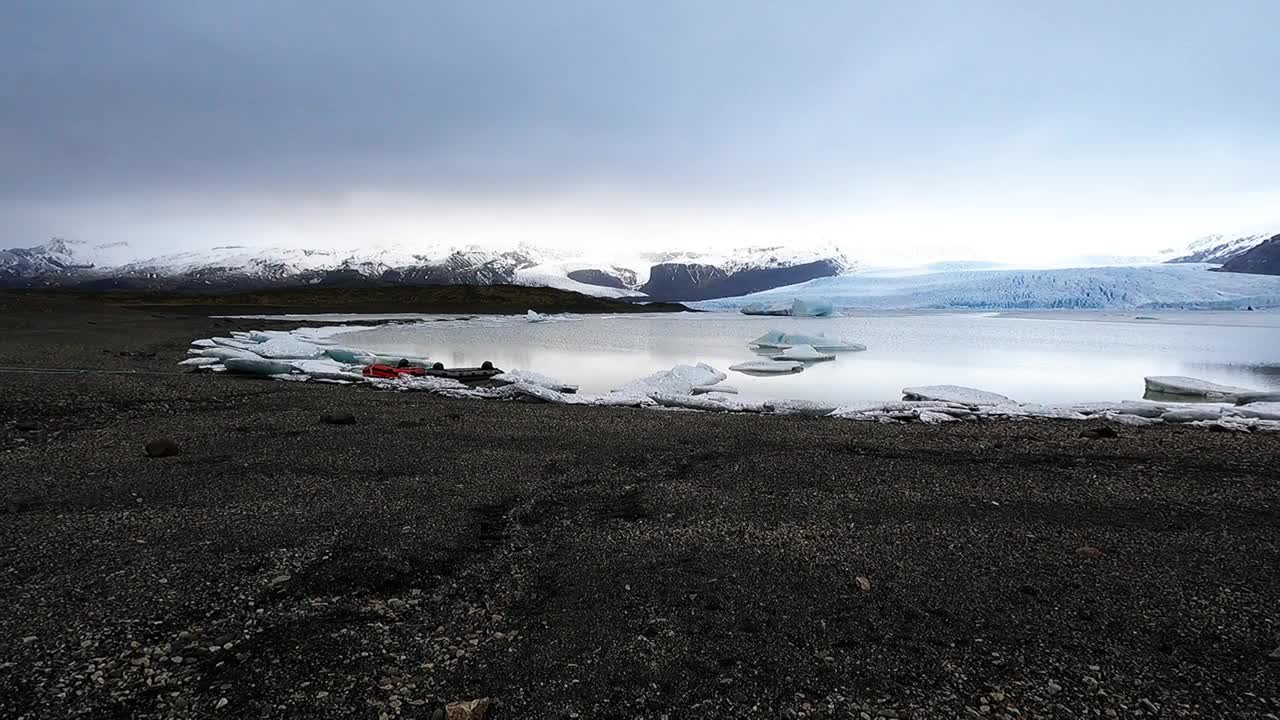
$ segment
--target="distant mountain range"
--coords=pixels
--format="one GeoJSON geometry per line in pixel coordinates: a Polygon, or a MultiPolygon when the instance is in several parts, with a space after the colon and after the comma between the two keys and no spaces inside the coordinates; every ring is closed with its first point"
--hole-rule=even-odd
{"type": "Polygon", "coordinates": [[[408,285],[465,284],[480,285],[511,284],[554,287],[604,297],[684,301],[746,294],[849,272],[856,266],[839,249],[744,248],[724,253],[665,252],[611,257],[607,250],[588,255],[522,245],[507,249],[441,245],[419,249],[372,247],[347,250],[316,250],[282,247],[227,246],[141,258],[124,243],[98,245],[55,238],[38,246],[0,250],[0,287],[57,287],[87,289],[148,289],[216,291],[273,287],[380,283],[408,285]]]}

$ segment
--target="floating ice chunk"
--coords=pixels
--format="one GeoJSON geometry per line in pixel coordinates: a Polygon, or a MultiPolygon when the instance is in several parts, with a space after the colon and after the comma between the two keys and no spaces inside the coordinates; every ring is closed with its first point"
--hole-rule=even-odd
{"type": "Polygon", "coordinates": [[[738,394],[739,390],[735,387],[719,383],[708,385],[696,385],[692,387],[692,394],[697,395],[712,392],[716,392],[730,394],[738,394]]]}
{"type": "Polygon", "coordinates": [[[751,341],[749,345],[761,348],[775,348],[782,349],[786,347],[783,343],[786,333],[780,330],[770,330],[761,336],[751,341]]]}
{"type": "Polygon", "coordinates": [[[1072,409],[1087,416],[1110,413],[1125,414],[1150,418],[1158,418],[1174,407],[1168,404],[1145,401],[1126,400],[1121,402],[1101,402],[1079,403],[1072,405],[1072,409]]]}
{"type": "Polygon", "coordinates": [[[696,365],[681,364],[673,366],[671,373],[687,381],[694,386],[707,386],[714,385],[725,380],[729,376],[704,362],[696,365]]]}
{"type": "Polygon", "coordinates": [[[830,316],[833,312],[833,305],[829,299],[821,297],[816,297],[807,300],[799,298],[787,301],[751,303],[745,305],[739,310],[744,315],[770,316],[817,317],[830,316]]]}
{"type": "Polygon", "coordinates": [[[829,415],[836,410],[836,406],[832,404],[806,400],[794,400],[783,399],[779,400],[766,400],[763,404],[764,411],[775,414],[784,415],[797,415],[815,417],[829,415]]]}
{"type": "Polygon", "coordinates": [[[1242,394],[1236,398],[1235,403],[1242,405],[1264,402],[1280,402],[1280,392],[1272,391],[1261,391],[1242,394]]]}
{"type": "Polygon", "coordinates": [[[215,337],[209,339],[214,345],[226,347],[256,351],[258,344],[240,339],[220,337],[215,337]]]}
{"type": "Polygon", "coordinates": [[[824,332],[819,334],[789,333],[778,330],[771,331],[754,340],[750,344],[759,348],[784,350],[799,345],[809,345],[818,350],[851,351],[865,351],[866,347],[860,344],[838,338],[827,337],[824,332]]]}
{"type": "Polygon", "coordinates": [[[1246,405],[1237,407],[1233,409],[1234,414],[1245,417],[1255,418],[1267,420],[1280,420],[1280,402],[1255,402],[1246,405]]]}
{"type": "Polygon", "coordinates": [[[540,323],[545,322],[548,318],[546,315],[536,312],[531,309],[527,311],[526,318],[528,323],[540,323]]]}
{"type": "Polygon", "coordinates": [[[804,369],[803,363],[796,361],[758,360],[752,360],[730,366],[729,370],[746,373],[757,373],[780,374],[800,372],[804,369]]]}
{"type": "Polygon", "coordinates": [[[532,371],[518,369],[494,375],[491,379],[498,382],[513,384],[527,384],[545,388],[562,393],[577,393],[578,386],[562,382],[552,377],[532,371]]]}
{"type": "Polygon", "coordinates": [[[918,411],[917,416],[920,421],[925,424],[938,424],[946,422],[955,422],[959,419],[948,414],[932,410],[923,409],[918,411]]]}
{"type": "Polygon", "coordinates": [[[691,395],[695,386],[701,387],[712,386],[726,379],[728,375],[703,362],[696,365],[676,365],[672,369],[657,372],[626,384],[613,391],[625,395],[646,397],[656,392],[684,395],[691,395]]]}
{"type": "Polygon", "coordinates": [[[652,398],[659,406],[718,412],[761,412],[763,408],[761,403],[740,400],[730,395],[717,393],[710,393],[698,396],[684,395],[678,395],[658,392],[652,394],[652,398]]]}
{"type": "Polygon", "coordinates": [[[246,359],[262,359],[258,355],[252,352],[235,348],[218,346],[189,351],[192,354],[197,356],[222,360],[237,358],[246,359]]]}
{"type": "Polygon", "coordinates": [[[333,360],[341,363],[361,365],[362,366],[374,364],[377,360],[376,355],[367,351],[357,349],[341,347],[328,347],[324,349],[324,354],[333,360]]]}
{"type": "Polygon", "coordinates": [[[931,386],[908,387],[903,390],[904,400],[927,400],[962,403],[962,404],[979,406],[986,405],[1017,405],[1012,399],[997,393],[955,385],[935,385],[931,386]]]}
{"type": "Polygon", "coordinates": [[[1210,420],[1217,420],[1221,418],[1223,413],[1223,408],[1219,406],[1208,406],[1203,408],[1187,407],[1170,410],[1162,415],[1160,419],[1170,423],[1181,423],[1210,420]]]}
{"type": "Polygon", "coordinates": [[[315,379],[322,379],[356,381],[363,381],[364,377],[360,371],[351,366],[324,359],[316,359],[314,360],[295,360],[288,362],[297,371],[303,373],[315,379]]]}
{"type": "Polygon", "coordinates": [[[198,348],[206,348],[213,347],[217,345],[213,339],[199,339],[192,341],[191,345],[198,348]]]}
{"type": "Polygon", "coordinates": [[[806,361],[813,361],[834,360],[835,354],[820,352],[810,345],[802,344],[787,349],[777,355],[773,355],[773,359],[781,361],[790,360],[805,362],[806,361]]]}
{"type": "Polygon", "coordinates": [[[206,357],[191,357],[179,362],[178,365],[185,366],[192,366],[199,367],[216,364],[221,362],[218,358],[206,357]]]}
{"type": "Polygon", "coordinates": [[[790,316],[793,312],[793,303],[781,302],[779,303],[751,303],[743,306],[740,310],[741,314],[759,316],[790,316]]]}
{"type": "Polygon", "coordinates": [[[1154,418],[1124,413],[1112,412],[1107,412],[1102,415],[1107,420],[1122,425],[1138,427],[1159,424],[1162,422],[1159,418],[1154,418]]]}
{"type": "Polygon", "coordinates": [[[257,345],[253,350],[259,356],[270,359],[313,359],[324,355],[325,349],[314,344],[288,337],[277,337],[257,345]]]}
{"type": "Polygon", "coordinates": [[[826,317],[833,314],[833,304],[828,298],[822,297],[817,297],[806,300],[798,298],[793,301],[791,315],[794,317],[826,317]]]}
{"type": "Polygon", "coordinates": [[[284,374],[293,374],[294,368],[291,363],[281,360],[266,359],[259,357],[248,358],[238,357],[232,357],[224,360],[223,364],[229,371],[239,373],[266,376],[284,374]]]}
{"type": "Polygon", "coordinates": [[[1175,395],[1234,402],[1238,397],[1255,395],[1258,391],[1219,384],[1195,378],[1180,376],[1152,376],[1145,378],[1146,391],[1153,393],[1175,395]]]}

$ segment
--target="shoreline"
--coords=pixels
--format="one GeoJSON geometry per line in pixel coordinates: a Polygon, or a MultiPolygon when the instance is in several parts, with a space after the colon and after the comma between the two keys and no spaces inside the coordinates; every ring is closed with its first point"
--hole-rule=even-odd
{"type": "MultiPolygon", "coordinates": [[[[809,418],[452,401],[420,394],[198,375],[197,374],[0,375],[0,630],[0,715],[7,717],[429,718],[444,703],[492,697],[490,720],[537,717],[716,718],[953,718],[976,713],[1005,718],[1150,712],[1188,717],[1262,717],[1280,712],[1274,609],[1280,605],[1280,492],[1274,474],[1280,436],[1192,432],[1178,427],[1116,428],[1118,438],[1082,438],[1079,422],[1040,420],[939,425],[822,422],[809,418]],[[146,457],[146,442],[172,439],[179,455],[146,457]],[[320,416],[352,416],[354,424],[322,423],[320,416]]],[[[0,365],[65,366],[76,358],[106,371],[170,371],[192,339],[265,325],[46,298],[15,303],[0,297],[0,365]]]]}

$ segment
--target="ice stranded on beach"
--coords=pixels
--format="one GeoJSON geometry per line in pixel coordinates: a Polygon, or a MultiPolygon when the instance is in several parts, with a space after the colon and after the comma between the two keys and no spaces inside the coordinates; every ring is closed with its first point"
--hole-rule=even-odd
{"type": "MultiPolygon", "coordinates": [[[[1177,403],[1134,401],[1045,405],[1021,403],[1001,394],[954,385],[913,386],[904,389],[902,400],[863,402],[842,405],[791,399],[754,400],[736,397],[737,390],[723,383],[728,375],[707,364],[679,365],[639,378],[602,394],[581,394],[576,385],[530,370],[512,370],[491,376],[489,386],[477,386],[451,378],[409,373],[395,378],[366,377],[362,370],[372,364],[426,367],[428,359],[393,357],[341,346],[325,336],[304,331],[256,331],[193,341],[189,358],[179,363],[199,371],[255,375],[293,382],[363,383],[384,390],[428,393],[456,399],[516,400],[568,405],[632,407],[826,417],[887,423],[912,422],[935,424],[992,419],[1053,418],[1079,420],[1104,420],[1131,426],[1172,423],[1230,431],[1280,431],[1280,403],[1275,395],[1218,385],[1193,378],[1147,377],[1147,388],[1239,403],[1177,403]]],[[[798,336],[774,332],[761,339],[798,349],[797,356],[821,355],[812,343],[787,343],[798,336]]],[[[759,372],[760,367],[802,368],[800,360],[757,360],[731,368],[759,372]]],[[[805,336],[849,348],[849,343],[819,336],[805,336]]]]}

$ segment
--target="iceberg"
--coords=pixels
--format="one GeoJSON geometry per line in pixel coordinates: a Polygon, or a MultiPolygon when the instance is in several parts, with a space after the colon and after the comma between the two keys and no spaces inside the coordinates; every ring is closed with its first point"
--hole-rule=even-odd
{"type": "Polygon", "coordinates": [[[709,388],[727,379],[727,375],[704,362],[696,365],[677,365],[669,370],[659,371],[616,388],[613,392],[624,395],[647,397],[656,392],[684,395],[693,395],[694,387],[709,388]]]}
{"type": "Polygon", "coordinates": [[[778,355],[772,356],[772,359],[781,361],[792,360],[804,362],[809,361],[816,361],[833,360],[836,355],[829,353],[824,353],[817,350],[812,345],[802,344],[788,348],[778,355]]]}
{"type": "Polygon", "coordinates": [[[526,384],[548,389],[562,393],[577,393],[578,386],[562,382],[549,376],[536,372],[516,369],[493,376],[492,380],[497,382],[511,384],[526,384]]]}
{"type": "Polygon", "coordinates": [[[527,311],[526,316],[527,322],[532,323],[540,323],[545,322],[548,318],[546,315],[538,313],[530,309],[527,311]]]}
{"type": "Polygon", "coordinates": [[[179,362],[178,365],[183,366],[192,366],[199,367],[216,364],[217,364],[221,361],[217,358],[207,357],[191,357],[179,362]]]}
{"type": "Polygon", "coordinates": [[[799,372],[803,370],[804,366],[802,362],[794,361],[762,360],[752,360],[730,366],[729,370],[746,373],[760,373],[779,374],[799,372]]]}
{"type": "Polygon", "coordinates": [[[997,393],[960,386],[950,385],[935,385],[931,386],[910,387],[904,388],[902,392],[905,400],[917,400],[950,402],[976,406],[991,405],[1018,405],[1015,401],[997,393]]]}
{"type": "Polygon", "coordinates": [[[793,301],[791,313],[793,317],[827,317],[832,315],[834,311],[833,305],[830,299],[823,297],[816,297],[808,300],[798,298],[793,301]]]}
{"type": "Polygon", "coordinates": [[[313,359],[324,355],[325,349],[314,344],[286,337],[276,337],[268,340],[256,346],[252,351],[263,358],[274,359],[313,359]]]}
{"type": "Polygon", "coordinates": [[[750,303],[741,307],[740,312],[745,315],[762,316],[790,316],[792,313],[792,303],[783,302],[781,303],[750,303]]]}
{"type": "Polygon", "coordinates": [[[252,358],[233,357],[226,359],[223,363],[227,370],[238,373],[264,376],[281,375],[293,374],[294,368],[291,363],[281,360],[265,359],[260,357],[252,358]]]}
{"type": "Polygon", "coordinates": [[[1238,415],[1253,418],[1267,420],[1280,420],[1280,402],[1256,402],[1244,406],[1236,407],[1233,412],[1238,415]]]}
{"type": "Polygon", "coordinates": [[[818,350],[851,351],[866,351],[865,346],[842,339],[827,337],[824,332],[815,335],[800,333],[788,333],[778,330],[771,330],[760,337],[748,343],[759,348],[785,350],[800,345],[808,345],[818,350]]]}
{"type": "Polygon", "coordinates": [[[213,347],[207,347],[189,351],[189,353],[200,357],[212,358],[220,360],[224,360],[236,358],[251,359],[260,359],[260,356],[250,351],[233,348],[218,346],[213,347]]]}
{"type": "Polygon", "coordinates": [[[1257,391],[1219,384],[1195,378],[1180,376],[1151,376],[1145,378],[1146,391],[1150,393],[1194,397],[1222,401],[1233,402],[1242,397],[1258,395],[1257,391]]]}
{"type": "Polygon", "coordinates": [[[376,355],[367,351],[356,349],[340,347],[329,347],[324,349],[324,354],[334,361],[347,364],[368,365],[374,364],[377,360],[376,355]]]}
{"type": "Polygon", "coordinates": [[[741,307],[740,312],[746,315],[765,316],[826,317],[833,314],[833,305],[829,299],[822,297],[815,297],[808,299],[796,298],[790,301],[749,303],[741,307]]]}

